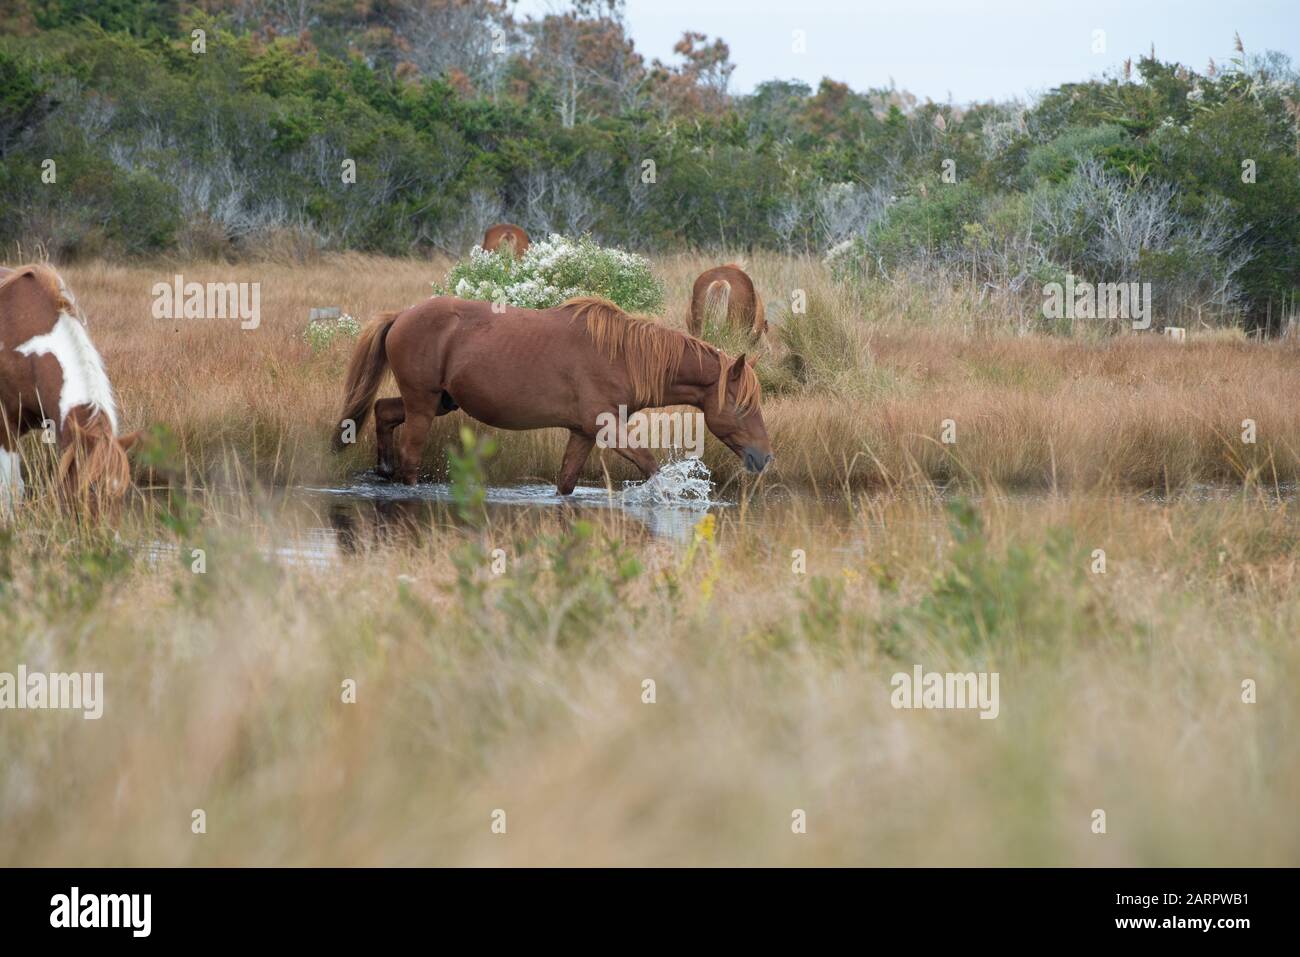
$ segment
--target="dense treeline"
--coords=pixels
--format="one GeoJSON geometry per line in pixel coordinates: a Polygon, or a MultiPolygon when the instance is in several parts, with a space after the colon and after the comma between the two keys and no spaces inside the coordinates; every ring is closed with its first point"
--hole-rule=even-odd
{"type": "Polygon", "coordinates": [[[0,38],[0,242],[45,245],[53,257],[158,254],[234,256],[347,247],[403,254],[433,247],[461,253],[490,221],[510,218],[537,235],[555,231],[643,249],[689,246],[759,247],[833,254],[837,266],[862,275],[895,276],[919,269],[1011,289],[1072,274],[1095,281],[1151,281],[1164,314],[1276,321],[1300,287],[1300,83],[1285,56],[1248,54],[1239,40],[1230,61],[1196,70],[1147,55],[1118,74],[1062,86],[1027,104],[935,105],[892,88],[858,92],[827,78],[817,89],[774,79],[747,96],[729,95],[730,54],[724,41],[686,32],[671,63],[646,62],[629,39],[618,0],[578,0],[566,12],[523,20],[495,0],[11,0],[0,38]]]}

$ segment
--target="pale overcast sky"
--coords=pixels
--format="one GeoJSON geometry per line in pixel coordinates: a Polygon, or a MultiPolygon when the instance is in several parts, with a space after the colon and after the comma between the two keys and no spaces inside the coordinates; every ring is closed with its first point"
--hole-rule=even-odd
{"type": "MultiPolygon", "coordinates": [[[[729,44],[735,65],[732,92],[748,92],[759,82],[775,78],[803,80],[814,87],[824,75],[847,83],[858,90],[895,83],[922,98],[960,102],[1017,97],[1088,77],[1148,51],[1154,41],[1158,58],[1173,59],[1203,71],[1210,55],[1222,63],[1232,54],[1233,32],[1239,30],[1248,51],[1283,50],[1300,66],[1300,0],[1086,0],[1079,2],[1016,0],[888,0],[627,0],[627,16],[636,45],[648,61],[655,57],[672,62],[672,46],[686,29],[721,37],[729,44]],[[1105,53],[1092,53],[1093,30],[1105,31],[1105,53]],[[794,30],[805,31],[806,53],[792,52],[794,30]]],[[[531,15],[556,6],[556,0],[519,0],[518,12],[531,15]]]]}

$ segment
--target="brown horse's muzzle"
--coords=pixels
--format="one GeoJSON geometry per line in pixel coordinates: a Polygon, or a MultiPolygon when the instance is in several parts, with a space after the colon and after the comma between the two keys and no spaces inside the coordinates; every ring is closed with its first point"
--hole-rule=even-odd
{"type": "Polygon", "coordinates": [[[746,446],[743,451],[742,460],[747,471],[756,474],[761,473],[774,459],[774,455],[770,452],[763,452],[751,446],[746,446]]]}

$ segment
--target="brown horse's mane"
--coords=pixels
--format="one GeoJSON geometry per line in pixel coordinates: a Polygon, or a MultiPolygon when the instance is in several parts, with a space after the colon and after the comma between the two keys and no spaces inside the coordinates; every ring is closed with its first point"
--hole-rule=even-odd
{"type": "MultiPolygon", "coordinates": [[[[584,321],[586,331],[600,352],[611,360],[622,358],[628,370],[636,402],[650,407],[662,405],[667,387],[673,380],[688,350],[717,357],[719,361],[718,400],[720,409],[725,403],[729,370],[736,361],[715,347],[693,336],[626,313],[614,303],[600,297],[578,297],[564,302],[561,307],[570,309],[574,317],[584,321]]],[[[760,391],[758,379],[752,368],[745,363],[736,395],[737,409],[742,415],[757,404],[760,391]]]]}

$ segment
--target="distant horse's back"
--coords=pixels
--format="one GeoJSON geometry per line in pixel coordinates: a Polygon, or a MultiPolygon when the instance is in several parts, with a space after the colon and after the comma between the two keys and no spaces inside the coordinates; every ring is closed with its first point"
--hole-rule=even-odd
{"type": "Polygon", "coordinates": [[[484,250],[494,252],[504,246],[511,249],[516,257],[523,255],[530,245],[529,237],[523,229],[515,224],[505,223],[500,223],[489,227],[486,231],[481,245],[484,250]]]}
{"type": "Polygon", "coordinates": [[[744,329],[756,340],[766,332],[765,308],[749,276],[735,263],[708,269],[698,277],[693,286],[688,327],[691,334],[698,337],[703,333],[706,314],[720,306],[725,309],[726,321],[728,325],[744,329]]]}

